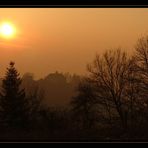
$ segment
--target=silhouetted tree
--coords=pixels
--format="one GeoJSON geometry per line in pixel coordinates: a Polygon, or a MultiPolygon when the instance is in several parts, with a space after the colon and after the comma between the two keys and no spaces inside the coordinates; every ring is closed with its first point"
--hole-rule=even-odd
{"type": "Polygon", "coordinates": [[[62,133],[66,132],[66,131],[68,128],[68,117],[67,112],[68,112],[67,110],[63,108],[49,107],[47,108],[43,108],[41,111],[42,122],[44,123],[43,125],[47,133],[48,131],[48,134],[54,134],[59,133],[57,134],[62,136],[62,133]]]}
{"type": "Polygon", "coordinates": [[[139,105],[140,111],[143,112],[143,117],[148,118],[147,114],[148,112],[148,92],[147,94],[148,86],[148,36],[143,36],[145,37],[141,37],[138,41],[135,48],[136,50],[135,56],[134,57],[136,62],[135,69],[135,73],[138,73],[139,79],[138,77],[139,83],[140,89],[139,87],[140,92],[139,97],[140,95],[139,105]]]}
{"type": "Polygon", "coordinates": [[[119,49],[115,51],[108,51],[104,53],[102,57],[98,55],[96,57],[93,64],[88,65],[88,70],[90,73],[89,77],[91,82],[93,83],[96,88],[97,96],[98,103],[103,105],[106,109],[110,118],[112,118],[112,114],[118,114],[120,118],[122,124],[125,129],[127,128],[127,124],[129,109],[128,103],[129,99],[126,95],[125,97],[126,88],[129,88],[129,82],[127,79],[132,61],[133,60],[130,60],[125,52],[121,52],[121,50],[119,49]]]}
{"type": "Polygon", "coordinates": [[[5,77],[2,82],[2,91],[0,101],[0,112],[1,118],[6,127],[11,128],[23,128],[27,126],[28,112],[28,103],[25,97],[25,94],[24,89],[20,89],[21,81],[21,79],[18,72],[17,71],[14,66],[15,63],[14,62],[10,62],[9,69],[8,67],[6,73],[5,77]]]}
{"type": "Polygon", "coordinates": [[[136,48],[135,61],[136,59],[136,72],[139,72],[139,76],[141,80],[141,81],[143,84],[143,89],[147,90],[148,86],[148,36],[144,37],[143,37],[139,39],[135,48],[136,48]]]}
{"type": "Polygon", "coordinates": [[[78,89],[77,87],[77,92],[78,92],[77,96],[73,97],[72,101],[71,102],[73,114],[75,119],[80,121],[79,123],[83,122],[82,123],[82,127],[86,129],[89,129],[93,127],[95,122],[97,119],[96,101],[96,97],[93,90],[93,86],[86,80],[88,79],[83,79],[79,84],[78,89]]]}
{"type": "Polygon", "coordinates": [[[38,130],[36,129],[40,127],[39,126],[40,122],[42,122],[41,120],[42,116],[41,118],[42,114],[41,116],[41,110],[45,110],[47,106],[43,105],[44,95],[43,91],[39,90],[37,86],[36,88],[33,88],[35,89],[31,92],[30,93],[27,97],[29,106],[29,120],[31,124],[31,128],[34,129],[38,130]]]}

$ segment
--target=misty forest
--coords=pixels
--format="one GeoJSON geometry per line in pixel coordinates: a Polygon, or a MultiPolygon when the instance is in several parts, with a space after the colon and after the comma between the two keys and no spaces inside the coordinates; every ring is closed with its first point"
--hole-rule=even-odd
{"type": "Polygon", "coordinates": [[[87,64],[87,74],[84,76],[80,76],[75,74],[55,72],[56,73],[52,73],[41,79],[35,80],[33,74],[27,73],[22,76],[20,74],[16,62],[11,60],[4,76],[1,76],[0,83],[0,141],[9,140],[13,140],[60,141],[98,141],[121,140],[129,141],[132,140],[148,140],[148,36],[139,38],[132,54],[128,53],[128,49],[124,50],[119,48],[117,49],[107,50],[102,54],[97,54],[92,63],[87,64]]]}

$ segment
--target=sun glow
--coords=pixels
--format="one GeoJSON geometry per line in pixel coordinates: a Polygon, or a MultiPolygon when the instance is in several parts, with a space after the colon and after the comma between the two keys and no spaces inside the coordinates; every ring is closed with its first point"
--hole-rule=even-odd
{"type": "Polygon", "coordinates": [[[14,37],[15,31],[15,30],[14,26],[10,23],[4,22],[6,23],[2,23],[0,26],[0,35],[5,38],[10,38],[14,37]]]}

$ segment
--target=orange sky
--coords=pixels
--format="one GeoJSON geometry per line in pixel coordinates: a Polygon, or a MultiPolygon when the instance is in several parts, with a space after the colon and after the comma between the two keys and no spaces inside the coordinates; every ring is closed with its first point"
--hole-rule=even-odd
{"type": "Polygon", "coordinates": [[[73,73],[82,74],[86,73],[86,64],[90,62],[94,59],[96,53],[100,53],[105,50],[119,47],[123,47],[124,49],[132,51],[135,44],[137,40],[141,35],[148,34],[148,8],[80,8],[0,8],[0,23],[8,20],[13,23],[16,28],[16,37],[8,40],[0,38],[0,75],[3,76],[5,70],[8,65],[9,61],[12,60],[16,62],[16,66],[20,73],[23,74],[26,72],[34,73],[36,79],[46,76],[48,73],[57,71],[61,72],[68,72],[73,73]]]}

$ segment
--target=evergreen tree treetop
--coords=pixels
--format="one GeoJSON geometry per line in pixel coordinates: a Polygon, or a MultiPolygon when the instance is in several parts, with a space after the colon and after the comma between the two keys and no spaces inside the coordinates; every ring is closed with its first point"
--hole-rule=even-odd
{"type": "Polygon", "coordinates": [[[24,89],[20,89],[21,81],[20,75],[14,66],[15,64],[14,62],[10,62],[9,66],[7,69],[5,76],[3,80],[2,87],[1,102],[0,100],[1,115],[3,119],[3,120],[8,127],[19,127],[25,124],[25,122],[27,119],[28,107],[27,103],[28,103],[25,97],[25,93],[24,89]]]}

